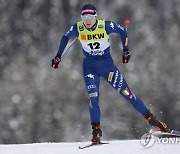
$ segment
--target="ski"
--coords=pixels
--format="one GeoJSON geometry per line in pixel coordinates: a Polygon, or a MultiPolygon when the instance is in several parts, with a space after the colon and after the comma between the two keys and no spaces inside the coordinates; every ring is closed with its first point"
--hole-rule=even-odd
{"type": "Polygon", "coordinates": [[[180,136],[180,131],[172,130],[171,132],[172,134],[176,134],[176,135],[180,136]]]}
{"type": "Polygon", "coordinates": [[[79,149],[83,149],[95,146],[101,146],[99,145],[110,144],[107,142],[101,142],[97,144],[92,143],[84,146],[79,146],[79,149]]]}
{"type": "Polygon", "coordinates": [[[169,132],[165,132],[157,131],[153,131],[151,132],[153,136],[158,137],[170,137],[168,138],[175,137],[180,137],[180,131],[172,130],[169,132]]]}

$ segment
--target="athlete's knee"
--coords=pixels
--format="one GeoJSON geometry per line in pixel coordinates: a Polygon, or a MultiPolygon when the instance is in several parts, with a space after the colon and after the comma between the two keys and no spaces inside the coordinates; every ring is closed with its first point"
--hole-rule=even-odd
{"type": "Polygon", "coordinates": [[[123,88],[120,92],[120,94],[124,97],[129,101],[132,103],[136,100],[136,98],[135,94],[131,92],[131,90],[127,87],[125,88],[123,88]]]}
{"type": "Polygon", "coordinates": [[[88,93],[89,95],[89,97],[92,102],[98,102],[99,100],[99,93],[96,91],[95,91],[88,93]]]}
{"type": "Polygon", "coordinates": [[[97,91],[93,91],[89,93],[90,103],[90,107],[94,108],[98,108],[99,106],[99,93],[97,91]]]}
{"type": "Polygon", "coordinates": [[[89,84],[91,85],[87,85],[86,88],[89,95],[90,99],[93,98],[94,98],[99,96],[98,92],[99,94],[99,90],[98,87],[94,84],[89,84]]]}

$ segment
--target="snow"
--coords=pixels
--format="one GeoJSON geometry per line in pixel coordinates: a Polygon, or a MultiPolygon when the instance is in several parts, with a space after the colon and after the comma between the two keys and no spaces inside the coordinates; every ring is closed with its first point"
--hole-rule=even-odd
{"type": "Polygon", "coordinates": [[[157,143],[153,146],[147,149],[145,148],[141,145],[139,140],[121,140],[119,141],[109,141],[110,144],[98,146],[91,147],[86,149],[78,149],[79,145],[85,145],[89,144],[89,142],[63,143],[44,143],[24,144],[18,144],[0,145],[0,154],[153,154],[168,154],[172,153],[174,154],[178,154],[180,150],[180,143],[172,144],[168,143],[168,144],[157,143]]]}

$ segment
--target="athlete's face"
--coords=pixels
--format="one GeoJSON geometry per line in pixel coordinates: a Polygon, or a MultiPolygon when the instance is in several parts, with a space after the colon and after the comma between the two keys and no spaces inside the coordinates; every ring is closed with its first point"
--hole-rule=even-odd
{"type": "Polygon", "coordinates": [[[84,25],[87,27],[85,28],[90,28],[96,23],[96,19],[97,19],[95,15],[87,14],[80,17],[82,18],[84,25]]]}

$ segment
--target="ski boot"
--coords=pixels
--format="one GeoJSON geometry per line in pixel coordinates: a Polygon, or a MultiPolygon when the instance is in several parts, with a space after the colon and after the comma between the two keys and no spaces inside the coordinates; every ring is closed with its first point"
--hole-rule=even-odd
{"type": "Polygon", "coordinates": [[[91,140],[92,142],[92,144],[96,145],[101,144],[101,140],[100,139],[102,136],[102,131],[100,127],[100,123],[92,123],[92,130],[93,128],[92,135],[93,135],[91,140]]]}
{"type": "Polygon", "coordinates": [[[152,114],[150,110],[145,114],[144,115],[144,116],[147,120],[150,125],[153,126],[158,130],[164,132],[170,132],[171,130],[167,127],[166,123],[160,121],[156,119],[156,117],[152,114]]]}

